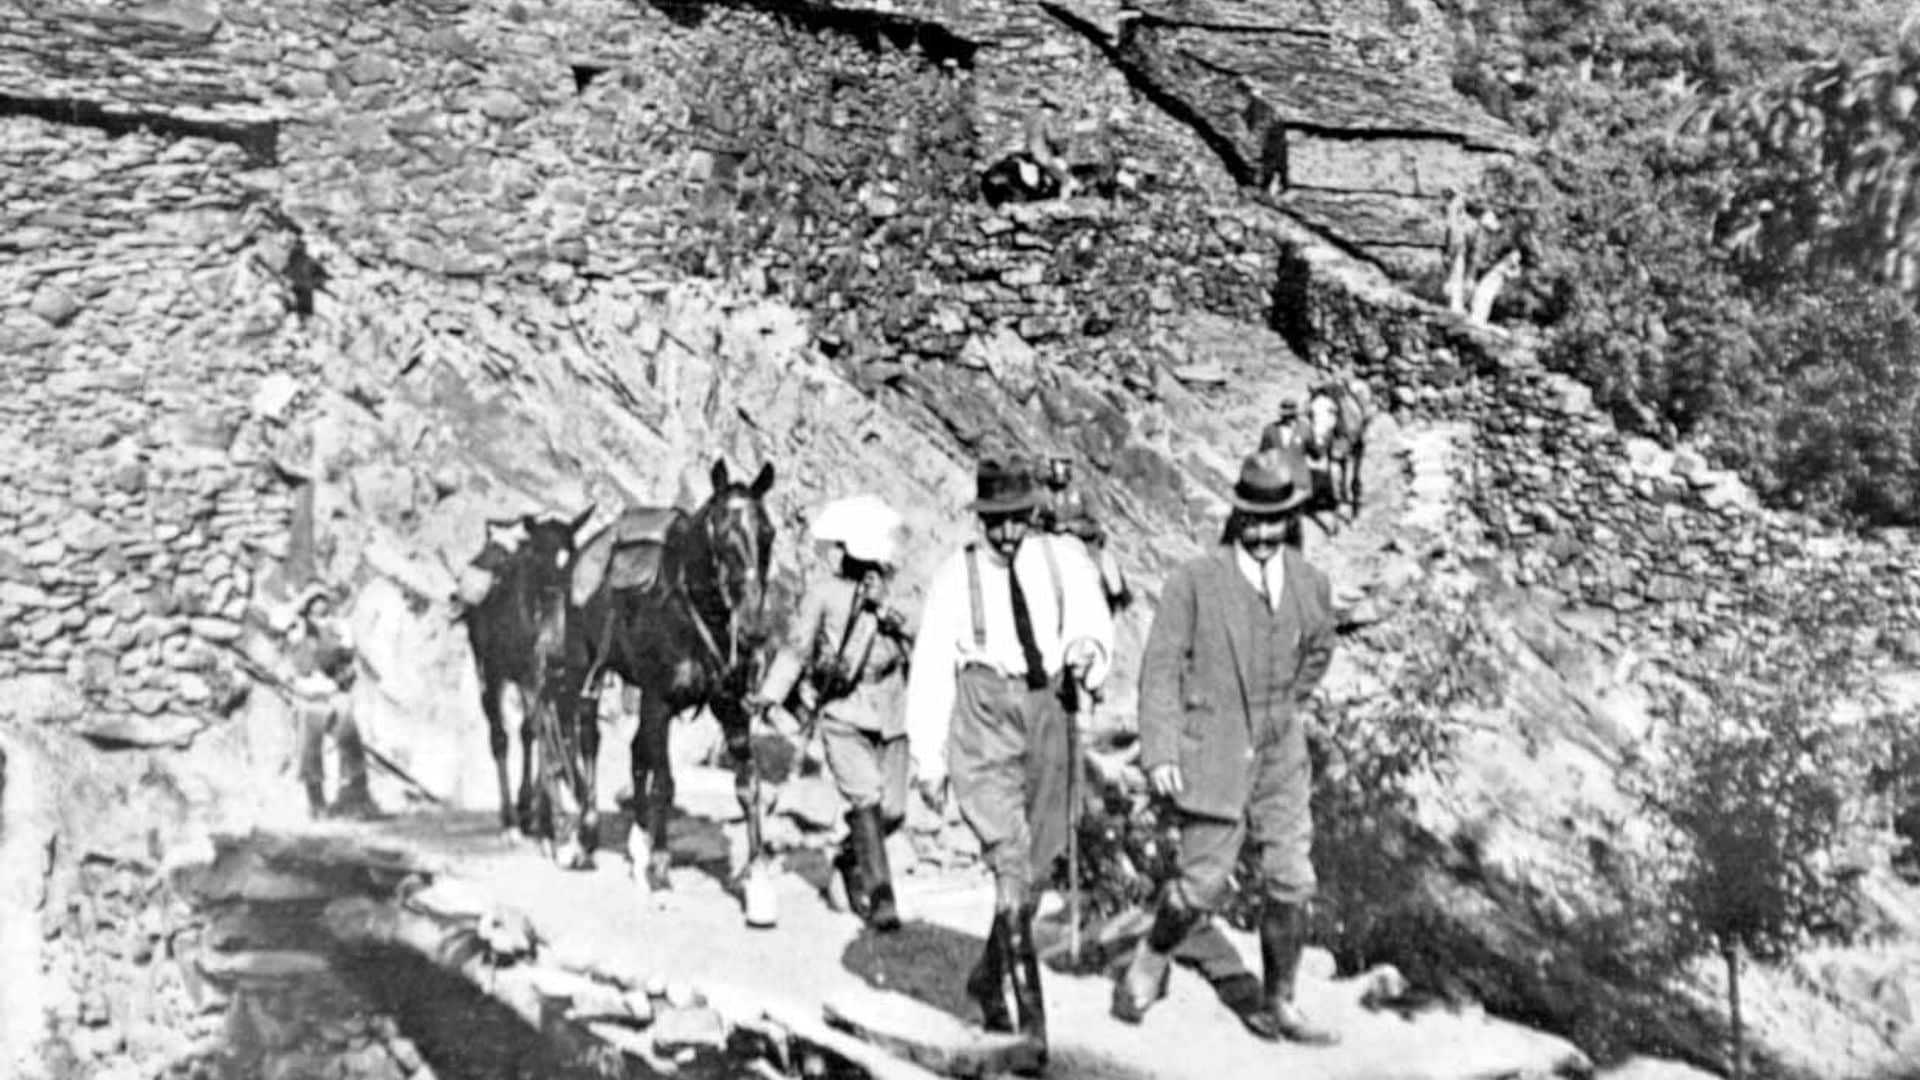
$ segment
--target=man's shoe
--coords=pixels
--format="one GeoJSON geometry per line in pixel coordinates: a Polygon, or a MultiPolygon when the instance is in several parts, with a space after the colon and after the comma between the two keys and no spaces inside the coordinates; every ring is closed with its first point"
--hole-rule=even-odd
{"type": "Polygon", "coordinates": [[[1297,1005],[1289,1001],[1276,1001],[1271,1004],[1270,1015],[1281,1037],[1296,1043],[1322,1046],[1333,1045],[1339,1042],[1339,1035],[1332,1030],[1314,1023],[1297,1005]]]}
{"type": "Polygon", "coordinates": [[[1165,995],[1170,966],[1170,956],[1154,950],[1144,938],[1137,947],[1133,958],[1114,984],[1109,1014],[1126,1024],[1139,1024],[1150,1007],[1165,995]]]}
{"type": "Polygon", "coordinates": [[[1254,1036],[1265,1041],[1278,1041],[1283,1038],[1277,1017],[1268,1009],[1261,980],[1250,973],[1242,973],[1223,980],[1215,988],[1220,999],[1254,1036]]]}

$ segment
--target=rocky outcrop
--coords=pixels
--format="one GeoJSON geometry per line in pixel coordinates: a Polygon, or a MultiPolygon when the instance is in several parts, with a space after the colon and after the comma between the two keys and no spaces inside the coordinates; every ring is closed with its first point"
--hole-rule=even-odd
{"type": "Polygon", "coordinates": [[[1452,91],[1443,63],[1450,50],[1434,13],[1406,4],[1347,5],[1332,19],[1317,5],[1251,0],[1139,0],[1119,36],[1118,54],[1176,112],[1189,118],[1242,184],[1270,192],[1275,206],[1405,278],[1443,268],[1448,198],[1471,189],[1485,171],[1526,153],[1525,141],[1452,91]]]}

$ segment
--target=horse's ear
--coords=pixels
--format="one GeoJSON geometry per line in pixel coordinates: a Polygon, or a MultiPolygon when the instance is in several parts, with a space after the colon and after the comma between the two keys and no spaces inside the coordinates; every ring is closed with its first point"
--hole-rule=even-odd
{"type": "Polygon", "coordinates": [[[713,492],[719,492],[726,490],[729,485],[729,471],[724,458],[715,461],[710,474],[713,492]]]}
{"type": "Polygon", "coordinates": [[[773,463],[769,462],[764,465],[750,486],[750,491],[754,498],[761,498],[770,490],[775,478],[775,469],[773,463]]]}
{"type": "Polygon", "coordinates": [[[597,508],[597,503],[591,503],[569,523],[568,528],[571,537],[576,539],[581,528],[591,519],[597,508]]]}

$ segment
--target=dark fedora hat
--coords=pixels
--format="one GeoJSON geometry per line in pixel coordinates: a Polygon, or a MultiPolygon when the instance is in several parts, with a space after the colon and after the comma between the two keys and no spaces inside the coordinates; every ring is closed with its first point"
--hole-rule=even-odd
{"type": "Polygon", "coordinates": [[[1312,496],[1312,480],[1304,457],[1296,446],[1261,451],[1246,457],[1232,495],[1232,502],[1236,509],[1246,514],[1269,515],[1298,511],[1312,496]]]}
{"type": "Polygon", "coordinates": [[[984,515],[1016,513],[1035,509],[1041,504],[1042,496],[1031,467],[1017,459],[984,458],[978,462],[976,473],[976,498],[969,507],[973,512],[984,515]]]}

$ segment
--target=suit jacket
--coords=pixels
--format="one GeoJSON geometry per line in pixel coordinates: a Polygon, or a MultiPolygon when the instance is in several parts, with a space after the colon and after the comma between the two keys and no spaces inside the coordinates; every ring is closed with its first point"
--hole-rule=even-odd
{"type": "MultiPolygon", "coordinates": [[[[1139,723],[1144,768],[1172,763],[1181,766],[1185,790],[1175,802],[1188,813],[1236,820],[1244,816],[1255,781],[1256,751],[1263,737],[1255,728],[1248,691],[1255,635],[1239,593],[1253,589],[1235,563],[1232,544],[1177,567],[1164,586],[1145,648],[1140,676],[1139,723]]],[[[1275,645],[1285,653],[1275,658],[1281,671],[1293,671],[1277,732],[1269,731],[1264,738],[1281,740],[1280,755],[1268,759],[1267,768],[1310,783],[1305,735],[1296,710],[1324,677],[1332,655],[1334,628],[1328,579],[1293,548],[1282,548],[1286,574],[1275,645]]],[[[1303,806],[1306,790],[1294,793],[1303,806]]]]}

